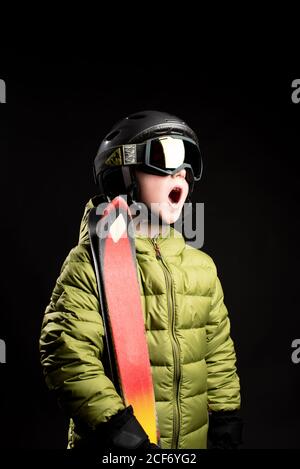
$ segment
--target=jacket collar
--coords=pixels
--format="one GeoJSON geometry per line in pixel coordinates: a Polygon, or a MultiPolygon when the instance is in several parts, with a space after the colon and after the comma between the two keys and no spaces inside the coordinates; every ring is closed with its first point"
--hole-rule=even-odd
{"type": "Polygon", "coordinates": [[[185,247],[185,242],[184,238],[181,233],[176,230],[171,226],[168,235],[158,235],[153,238],[148,237],[143,235],[136,234],[135,239],[136,249],[137,255],[142,254],[147,254],[155,256],[154,242],[156,243],[163,257],[168,257],[177,256],[181,254],[185,247]]]}

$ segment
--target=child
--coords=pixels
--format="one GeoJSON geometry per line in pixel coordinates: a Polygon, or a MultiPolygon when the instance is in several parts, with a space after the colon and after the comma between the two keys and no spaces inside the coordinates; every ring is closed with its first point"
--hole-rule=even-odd
{"type": "MultiPolygon", "coordinates": [[[[87,203],[80,229],[79,243],[70,252],[63,264],[43,320],[40,342],[41,360],[47,384],[57,395],[60,404],[70,418],[69,448],[118,449],[148,449],[152,446],[130,407],[126,408],[104,368],[105,359],[104,332],[87,226],[89,210],[104,200],[108,201],[120,194],[127,194],[129,201],[145,203],[153,212],[166,225],[173,225],[180,215],[184,202],[189,199],[195,181],[201,180],[202,164],[197,137],[191,128],[179,118],[157,111],[146,111],[131,115],[118,122],[102,142],[94,163],[94,175],[100,189],[100,197],[96,196],[87,203]]],[[[150,216],[136,231],[135,242],[142,301],[153,380],[162,448],[206,448],[209,422],[209,441],[212,448],[236,448],[241,441],[240,396],[239,378],[236,373],[234,345],[230,336],[230,324],[223,298],[222,288],[213,261],[207,254],[186,244],[183,236],[171,226],[167,237],[160,225],[151,225],[150,216]]]]}

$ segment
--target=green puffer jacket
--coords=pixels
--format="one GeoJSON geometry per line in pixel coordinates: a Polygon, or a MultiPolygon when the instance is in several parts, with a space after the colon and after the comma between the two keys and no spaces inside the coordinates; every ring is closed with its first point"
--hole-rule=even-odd
{"type": "MultiPolygon", "coordinates": [[[[156,258],[154,245],[150,238],[136,236],[136,248],[141,296],[153,377],[156,403],[161,437],[162,448],[207,448],[208,411],[233,410],[240,408],[240,394],[239,379],[236,373],[236,356],[230,333],[230,324],[214,262],[207,254],[186,244],[183,237],[175,237],[171,228],[172,235],[167,238],[158,237],[157,242],[163,260],[156,258]]],[[[104,331],[99,309],[99,298],[90,249],[87,224],[88,215],[97,198],[93,198],[87,203],[81,224],[79,242],[70,252],[63,264],[43,320],[40,342],[41,361],[48,387],[56,392],[60,404],[71,419],[69,434],[69,447],[74,447],[79,440],[85,437],[85,432],[106,421],[125,406],[105,373],[102,362],[103,357],[104,331]]]]}

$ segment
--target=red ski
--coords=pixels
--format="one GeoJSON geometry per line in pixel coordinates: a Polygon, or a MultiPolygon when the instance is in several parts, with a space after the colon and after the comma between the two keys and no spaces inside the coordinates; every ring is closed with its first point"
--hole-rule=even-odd
{"type": "Polygon", "coordinates": [[[136,417],[148,435],[151,442],[157,444],[159,439],[157,426],[154,394],[149,356],[136,265],[136,256],[133,230],[129,230],[129,224],[132,220],[129,208],[124,198],[120,196],[112,200],[106,207],[103,213],[97,215],[97,208],[92,209],[89,218],[89,230],[92,250],[97,277],[102,315],[105,328],[111,376],[117,390],[123,398],[125,405],[132,405],[136,417]]]}

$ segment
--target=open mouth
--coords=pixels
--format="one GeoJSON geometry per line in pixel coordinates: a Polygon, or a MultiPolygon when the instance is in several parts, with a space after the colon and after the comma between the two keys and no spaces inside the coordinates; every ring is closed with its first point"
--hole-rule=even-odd
{"type": "Polygon", "coordinates": [[[174,187],[169,194],[169,196],[168,197],[171,203],[177,205],[181,197],[182,191],[181,187],[174,187]]]}

